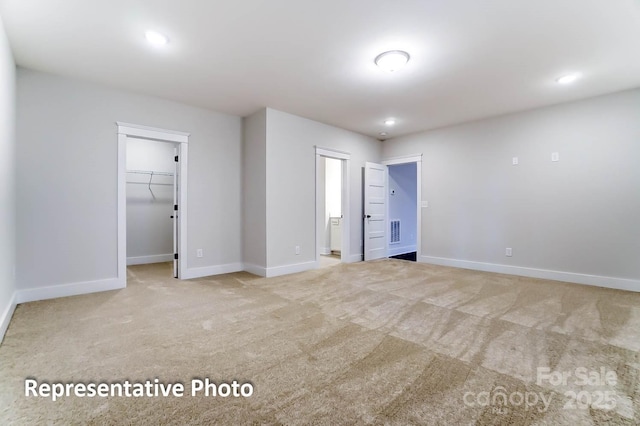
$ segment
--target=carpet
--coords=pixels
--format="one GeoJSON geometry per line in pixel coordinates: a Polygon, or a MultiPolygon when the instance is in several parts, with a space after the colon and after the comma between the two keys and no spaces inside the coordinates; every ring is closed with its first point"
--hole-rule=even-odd
{"type": "Polygon", "coordinates": [[[128,287],[122,290],[22,304],[17,307],[0,351],[0,424],[346,424],[539,425],[640,424],[640,294],[600,288],[385,259],[337,266],[268,279],[242,272],[181,282],[171,278],[171,264],[141,265],[128,268],[128,287]],[[184,384],[185,396],[131,397],[63,397],[25,396],[25,378],[42,383],[112,383],[154,381],[184,384]],[[234,381],[252,386],[251,397],[190,395],[194,381],[207,378],[221,387],[234,381]]]}

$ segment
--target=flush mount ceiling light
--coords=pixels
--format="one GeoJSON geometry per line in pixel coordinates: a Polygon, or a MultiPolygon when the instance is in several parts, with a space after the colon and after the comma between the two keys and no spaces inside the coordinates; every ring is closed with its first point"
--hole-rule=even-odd
{"type": "Polygon", "coordinates": [[[383,137],[387,136],[387,133],[385,132],[381,132],[380,131],[379,136],[383,137]]]}
{"type": "Polygon", "coordinates": [[[396,123],[395,119],[391,118],[384,120],[384,124],[387,126],[392,126],[396,123]]]}
{"type": "Polygon", "coordinates": [[[383,70],[387,72],[392,72],[396,71],[406,65],[410,58],[409,54],[407,52],[399,50],[392,50],[379,54],[375,59],[375,64],[383,70]]]}
{"type": "Polygon", "coordinates": [[[158,32],[149,30],[145,33],[145,37],[148,42],[155,47],[161,47],[167,44],[169,40],[168,37],[158,32]]]}
{"type": "Polygon", "coordinates": [[[578,73],[574,73],[570,74],[567,74],[555,80],[559,84],[570,84],[574,82],[580,78],[582,74],[578,73]]]}

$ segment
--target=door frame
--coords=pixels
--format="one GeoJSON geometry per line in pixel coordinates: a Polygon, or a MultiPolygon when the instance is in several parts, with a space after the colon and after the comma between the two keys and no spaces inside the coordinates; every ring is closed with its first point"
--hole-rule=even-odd
{"type": "MultiPolygon", "coordinates": [[[[413,154],[415,155],[393,157],[380,162],[385,166],[413,163],[416,163],[416,210],[417,208],[416,217],[416,261],[420,262],[422,250],[422,191],[421,187],[422,177],[422,154],[413,154]]],[[[386,198],[387,208],[387,222],[386,227],[389,228],[389,194],[387,190],[386,198]]],[[[387,255],[389,252],[389,239],[387,236],[387,255]]]]}
{"type": "Polygon", "coordinates": [[[341,263],[348,263],[350,260],[350,221],[351,217],[350,210],[350,164],[351,154],[343,151],[315,146],[315,216],[314,225],[316,230],[315,235],[315,254],[316,268],[320,268],[320,252],[321,230],[318,224],[320,216],[325,216],[325,211],[319,212],[321,201],[321,195],[318,189],[320,176],[320,162],[321,157],[336,159],[341,160],[342,170],[342,213],[343,217],[342,224],[342,236],[341,263]]]}
{"type": "Polygon", "coordinates": [[[122,122],[116,122],[118,127],[117,194],[117,268],[118,274],[117,278],[123,287],[126,287],[126,247],[127,243],[126,236],[126,151],[128,137],[163,142],[170,142],[176,144],[178,149],[178,187],[173,189],[178,191],[179,206],[177,227],[178,247],[178,279],[182,279],[187,267],[187,190],[188,142],[190,133],[176,131],[122,122]]]}

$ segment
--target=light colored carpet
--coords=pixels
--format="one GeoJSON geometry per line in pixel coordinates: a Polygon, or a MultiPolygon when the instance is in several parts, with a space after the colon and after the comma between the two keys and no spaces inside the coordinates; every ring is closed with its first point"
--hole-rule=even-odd
{"type": "Polygon", "coordinates": [[[330,267],[293,275],[267,279],[239,273],[182,282],[170,278],[169,264],[135,266],[129,269],[129,284],[125,290],[18,305],[0,351],[0,424],[449,424],[567,424],[640,424],[640,294],[548,281],[426,265],[394,259],[330,267]],[[57,400],[24,396],[24,379],[29,377],[48,382],[135,381],[158,378],[163,382],[179,381],[189,385],[193,377],[209,377],[214,381],[251,381],[255,391],[250,398],[193,397],[93,398],[64,397],[57,400]],[[577,384],[575,375],[557,386],[536,380],[538,367],[547,367],[549,372],[604,371],[615,373],[617,384],[577,384]],[[597,401],[605,391],[614,392],[615,408],[606,411],[597,401]],[[541,400],[527,407],[518,396],[542,395],[551,400],[547,409],[541,400]],[[573,391],[583,402],[567,409],[573,391]]]}
{"type": "Polygon", "coordinates": [[[326,267],[330,267],[338,265],[341,263],[341,258],[339,255],[335,255],[331,254],[333,255],[321,255],[320,258],[320,267],[322,268],[326,267]]]}

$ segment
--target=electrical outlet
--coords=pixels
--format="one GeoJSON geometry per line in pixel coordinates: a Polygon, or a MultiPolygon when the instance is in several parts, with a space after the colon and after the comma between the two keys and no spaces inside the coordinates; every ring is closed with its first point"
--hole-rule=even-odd
{"type": "Polygon", "coordinates": [[[551,155],[551,161],[554,162],[558,162],[559,160],[559,153],[557,152],[553,152],[551,155]]]}
{"type": "Polygon", "coordinates": [[[300,255],[301,254],[301,250],[300,246],[295,246],[295,253],[296,255],[300,255]]]}
{"type": "Polygon", "coordinates": [[[513,157],[512,160],[512,165],[517,165],[519,164],[519,160],[518,157],[513,157]]]}
{"type": "Polygon", "coordinates": [[[203,256],[203,249],[197,249],[197,256],[198,258],[202,258],[203,256]]]}
{"type": "Polygon", "coordinates": [[[505,253],[507,257],[512,257],[512,248],[506,248],[505,253]]]}

